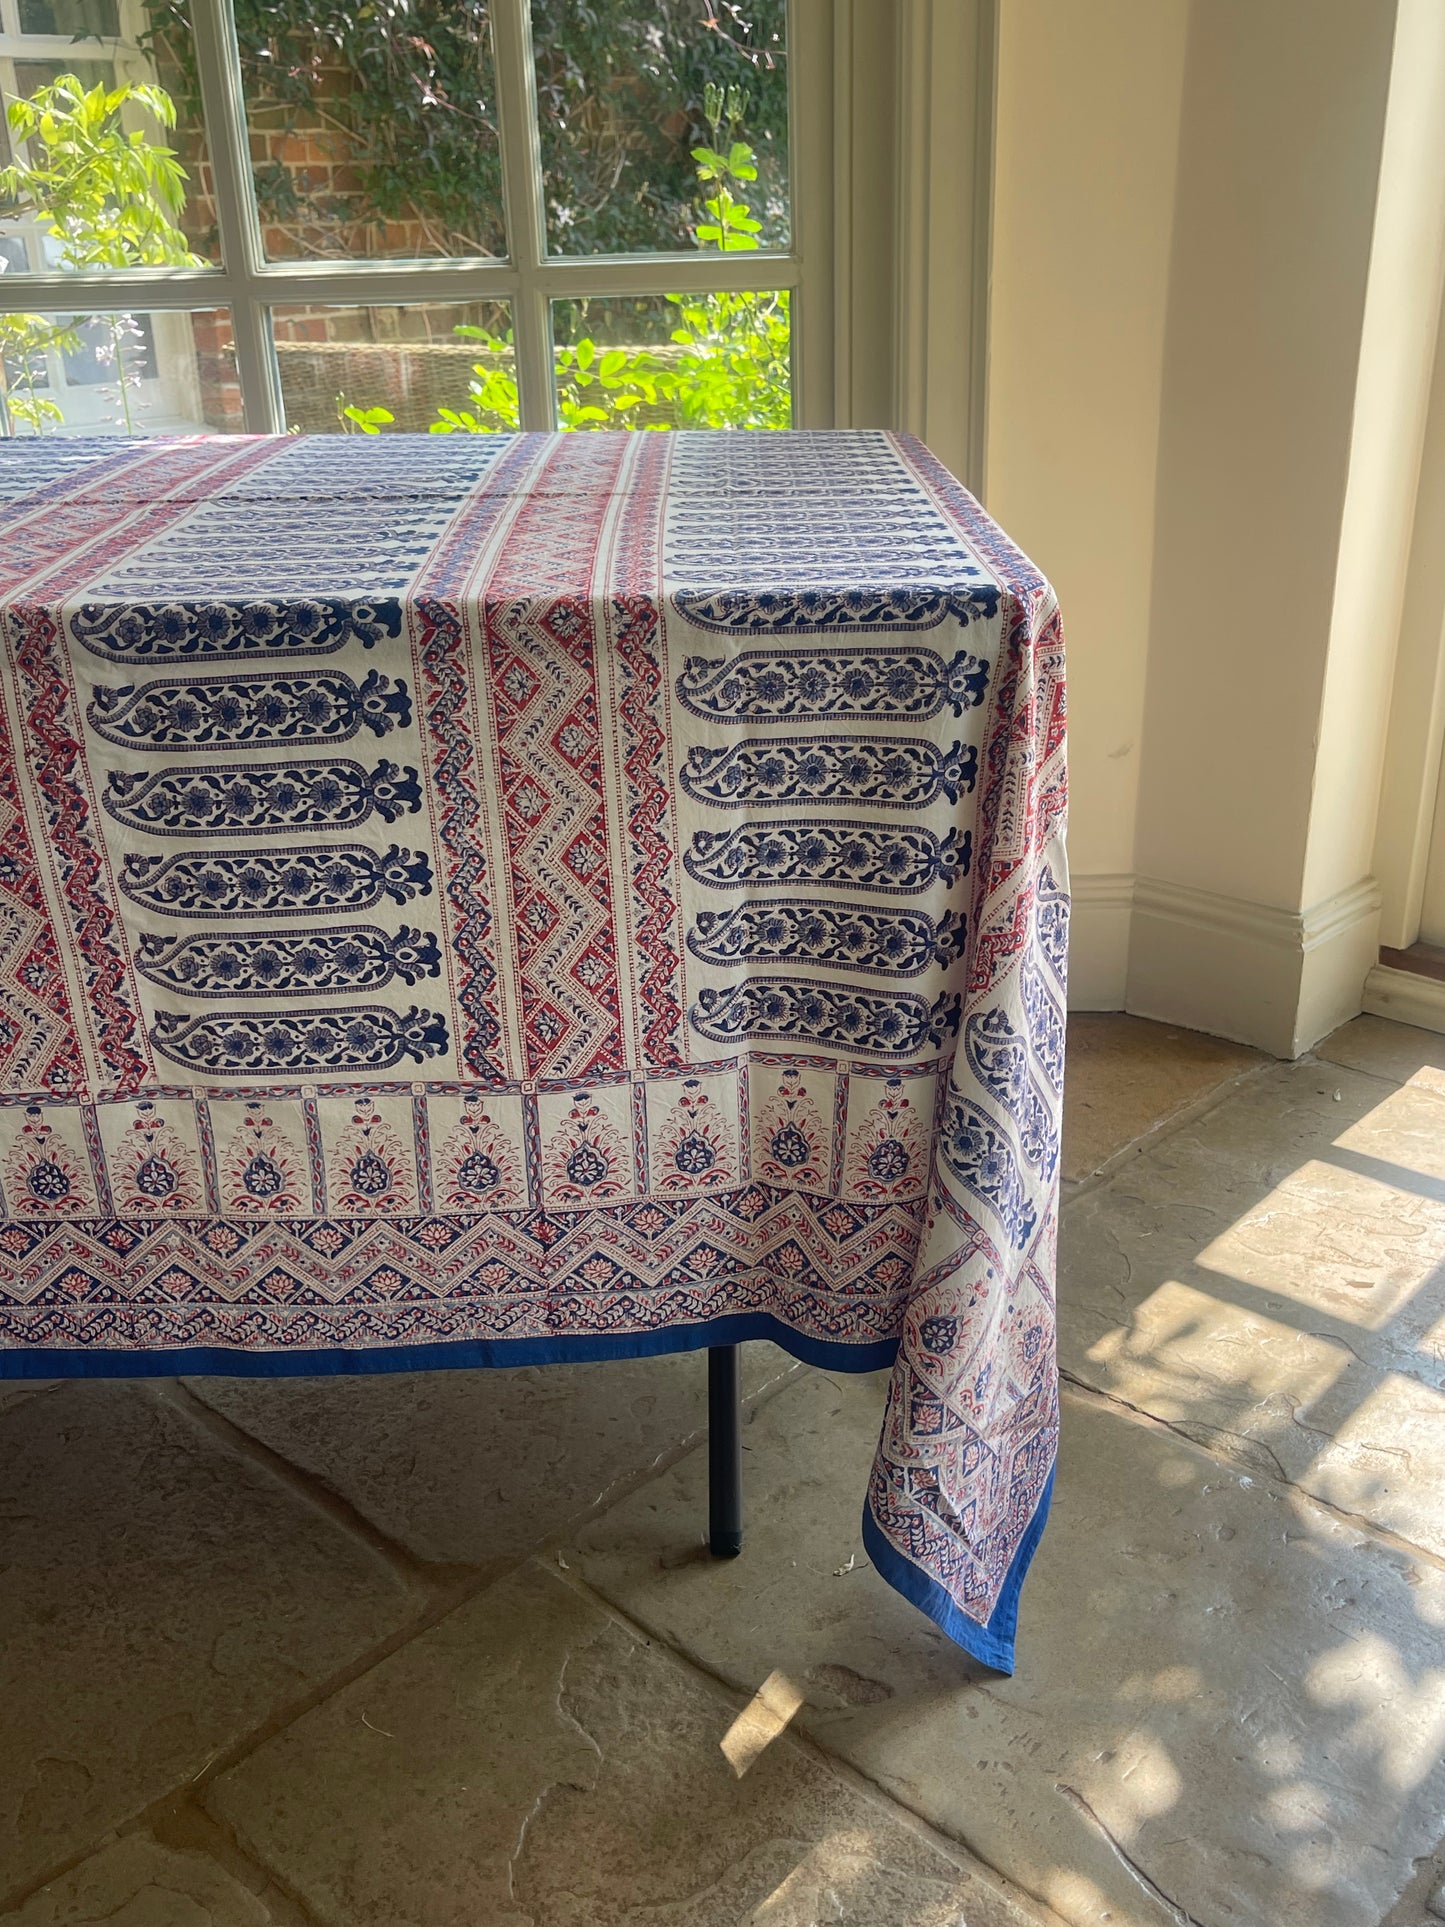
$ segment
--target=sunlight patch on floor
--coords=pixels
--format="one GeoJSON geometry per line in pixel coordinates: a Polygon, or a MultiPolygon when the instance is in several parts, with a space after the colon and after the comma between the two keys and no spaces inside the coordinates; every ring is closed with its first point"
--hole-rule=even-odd
{"type": "Polygon", "coordinates": [[[747,1707],[738,1715],[721,1742],[721,1749],[739,1779],[744,1776],[767,1747],[783,1732],[802,1706],[806,1696],[785,1674],[776,1670],[770,1674],[747,1707]]]}

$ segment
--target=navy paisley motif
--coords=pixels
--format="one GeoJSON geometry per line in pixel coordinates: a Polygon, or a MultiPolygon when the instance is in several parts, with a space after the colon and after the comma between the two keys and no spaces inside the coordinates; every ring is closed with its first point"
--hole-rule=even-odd
{"type": "Polygon", "coordinates": [[[1037,1225],[1037,1212],[1026,1191],[1022,1174],[1005,1135],[980,1107],[953,1089],[949,1097],[941,1138],[941,1152],[947,1166],[969,1192],[986,1204],[1002,1222],[1015,1249],[1024,1247],[1037,1225]]]}
{"type": "Polygon", "coordinates": [[[948,911],[936,925],[931,917],[915,909],[882,912],[833,901],[807,903],[746,903],[726,912],[700,911],[687,935],[688,948],[702,961],[713,964],[802,962],[839,968],[856,968],[880,975],[903,977],[916,975],[935,964],[947,967],[962,955],[966,931],[965,914],[948,911]]]}
{"type": "Polygon", "coordinates": [[[379,1006],[340,1010],[272,1012],[264,1015],[234,1012],[194,1017],[157,1010],[152,1031],[153,1046],[172,1061],[215,1075],[233,1076],[286,1073],[385,1071],[407,1058],[419,1062],[447,1051],[447,1021],[440,1014],[414,1007],[404,1015],[379,1006]]]}
{"type": "Polygon", "coordinates": [[[945,514],[902,464],[887,460],[885,480],[875,437],[843,431],[817,437],[803,432],[758,447],[737,436],[702,446],[679,443],[670,466],[664,567],[675,608],[687,621],[720,632],[843,633],[860,628],[915,628],[943,622],[950,610],[961,623],[998,611],[1002,591],[961,529],[966,517],[945,514]]]}
{"type": "Polygon", "coordinates": [[[858,630],[932,629],[949,617],[961,625],[996,616],[1000,591],[993,584],[971,583],[957,587],[851,588],[845,590],[753,591],[743,589],[712,592],[678,591],[672,597],[675,609],[694,627],[721,633],[758,632],[805,634],[858,630]]]}
{"type": "Polygon", "coordinates": [[[1052,972],[1062,987],[1066,980],[1069,920],[1069,900],[1067,891],[1061,887],[1051,868],[1046,864],[1041,867],[1038,890],[1036,924],[1041,949],[1052,972]]]}
{"type": "Polygon", "coordinates": [[[679,700],[692,714],[721,723],[773,722],[811,717],[862,717],[928,719],[949,705],[955,717],[982,702],[989,675],[988,665],[963,649],[946,662],[933,650],[880,646],[849,649],[805,649],[783,655],[756,649],[725,658],[689,657],[675,686],[679,700]]]}
{"type": "Polygon", "coordinates": [[[280,677],[263,671],[220,682],[172,678],[118,688],[96,687],[87,718],[97,734],[114,743],[143,750],[347,741],[364,726],[378,736],[411,723],[411,703],[406,684],[371,671],[359,686],[346,674],[333,671],[280,677]]]}
{"type": "Polygon", "coordinates": [[[398,638],[402,628],[401,604],[394,598],[365,601],[289,598],[281,603],[172,601],[161,606],[83,603],[68,617],[71,634],[87,651],[112,661],[150,661],[229,656],[251,659],[298,654],[330,654],[355,641],[368,649],[384,638],[398,638]]]}
{"type": "Polygon", "coordinates": [[[393,935],[367,924],[337,930],[327,929],[173,938],[144,932],[138,939],[137,966],[142,974],[165,988],[205,997],[314,993],[377,989],[398,978],[409,986],[440,974],[441,958],[436,935],[404,926],[393,935]]]}
{"type": "Polygon", "coordinates": [[[1039,1092],[1030,1071],[1026,1040],[1014,1030],[1002,1008],[971,1014],[965,1026],[965,1053],[969,1064],[982,1085],[1017,1122],[1025,1158],[1048,1177],[1057,1159],[1057,1135],[1050,1119],[1050,1108],[1039,1092]]]}
{"type": "Polygon", "coordinates": [[[985,1088],[993,1093],[1008,1110],[1016,1113],[1027,1082],[1027,1054],[1024,1040],[1011,1026],[1005,1013],[998,1008],[970,1015],[965,1032],[965,1049],[970,1066],[985,1088]]]}
{"type": "Polygon", "coordinates": [[[272,830],[353,828],[377,813],[387,822],[421,808],[421,789],[416,769],[382,761],[369,771],[354,761],[339,759],[323,763],[288,762],[143,772],[111,771],[102,800],[107,813],[129,827],[162,836],[192,835],[199,831],[220,835],[253,835],[272,830]]]}
{"type": "Polygon", "coordinates": [[[723,748],[693,747],[679,776],[684,790],[697,800],[723,807],[744,807],[758,801],[856,804],[870,802],[885,808],[925,808],[941,795],[956,804],[962,791],[972,791],[977,777],[977,749],[956,741],[947,748],[914,739],[868,742],[841,737],[752,739],[723,748]]]}
{"type": "Polygon", "coordinates": [[[972,832],[951,830],[940,840],[933,832],[916,827],[884,828],[866,822],[848,821],[823,825],[806,820],[737,828],[726,834],[697,831],[683,863],[697,881],[723,888],[820,882],[866,888],[889,894],[914,894],[939,881],[948,887],[970,871],[972,832]]]}
{"type": "Polygon", "coordinates": [[[1062,1096],[1066,1037],[1064,1017],[1044,978],[1032,964],[1027,963],[1021,975],[1021,993],[1034,1053],[1056,1095],[1062,1096]]]}
{"type": "Polygon", "coordinates": [[[760,977],[725,989],[705,987],[689,1015],[693,1028],[708,1038],[721,1041],[748,1038],[831,1048],[859,1056],[912,1057],[940,1045],[945,1037],[958,1031],[960,999],[957,993],[943,993],[930,1005],[924,998],[906,993],[872,994],[805,980],[760,977]]]}
{"type": "Polygon", "coordinates": [[[426,856],[394,844],[383,854],[362,845],[296,846],[255,854],[184,853],[168,858],[133,853],[124,858],[120,889],[133,901],[157,913],[200,920],[235,917],[315,915],[320,912],[363,912],[388,899],[399,905],[432,892],[433,876],[426,856]]]}

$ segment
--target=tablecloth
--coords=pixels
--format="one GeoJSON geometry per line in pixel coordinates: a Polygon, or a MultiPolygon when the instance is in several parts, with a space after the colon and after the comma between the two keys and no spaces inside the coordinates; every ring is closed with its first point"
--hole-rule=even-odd
{"type": "Polygon", "coordinates": [[[0,445],[0,1375],[365,1370],[603,1358],[765,1337],[827,1368],[893,1370],[863,1529],[876,1568],[975,1655],[1010,1670],[1019,1585],[1046,1515],[1057,1434],[1053,1294],[1067,911],[1062,646],[1049,585],[919,442],[885,432],[13,441],[0,445]]]}

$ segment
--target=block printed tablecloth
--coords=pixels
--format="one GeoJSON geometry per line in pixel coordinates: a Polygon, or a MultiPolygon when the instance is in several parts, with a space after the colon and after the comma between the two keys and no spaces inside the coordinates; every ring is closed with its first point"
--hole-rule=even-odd
{"type": "Polygon", "coordinates": [[[1049,586],[919,443],[882,432],[8,442],[0,446],[0,1374],[332,1371],[595,1358],[765,1337],[833,1369],[894,1368],[865,1514],[865,1546],[880,1571],[973,1653],[1010,1668],[1018,1588],[1046,1512],[1056,1437],[1053,1289],[1067,913],[1062,640],[1049,586]]]}

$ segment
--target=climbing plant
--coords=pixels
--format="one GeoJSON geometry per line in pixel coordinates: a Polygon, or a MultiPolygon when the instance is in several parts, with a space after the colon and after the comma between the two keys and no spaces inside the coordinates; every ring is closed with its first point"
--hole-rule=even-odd
{"type": "MultiPolygon", "coordinates": [[[[175,106],[164,89],[146,84],[88,87],[74,74],[61,74],[54,82],[9,103],[6,116],[18,157],[0,171],[0,193],[8,216],[36,218],[55,243],[60,266],[76,270],[200,264],[179,230],[186,178],[173,150],[141,127],[124,124],[127,107],[142,108],[162,130],[175,127],[175,106]]],[[[58,404],[38,391],[46,350],[80,346],[74,325],[32,315],[10,315],[0,336],[9,379],[8,413],[37,434],[63,420],[58,404]]],[[[142,330],[134,315],[121,312],[98,316],[103,332],[98,355],[113,369],[119,421],[127,434],[134,433],[133,392],[144,374],[142,330]]]]}
{"type": "MultiPolygon", "coordinates": [[[[334,169],[308,170],[274,158],[257,163],[257,191],[263,222],[337,236],[332,252],[346,250],[345,229],[365,220],[417,222],[435,252],[501,254],[505,244],[488,0],[233,0],[248,111],[269,126],[322,135],[351,186],[336,190],[334,169]]],[[[731,75],[754,89],[767,239],[786,241],[786,0],[531,0],[548,222],[554,245],[575,253],[645,251],[686,246],[692,222],[693,177],[688,155],[704,134],[703,91],[707,78],[731,75]]],[[[188,0],[144,0],[149,22],[147,43],[189,126],[202,122],[188,0]]]]}
{"type": "Polygon", "coordinates": [[[0,314],[0,398],[10,434],[24,430],[34,437],[54,430],[64,424],[64,413],[58,401],[46,392],[49,378],[49,352],[74,352],[82,346],[79,332],[71,322],[52,316],[22,313],[0,314]]]}
{"type": "MultiPolygon", "coordinates": [[[[670,350],[599,345],[589,334],[554,350],[558,421],[563,430],[611,426],[776,429],[791,426],[789,297],[786,291],[667,296],[674,313],[670,350]]],[[[744,90],[706,84],[702,109],[712,142],[694,148],[692,158],[703,197],[692,228],[699,246],[727,252],[755,250],[760,226],[738,189],[757,179],[754,149],[740,137],[750,101],[744,90]]],[[[487,432],[518,427],[520,418],[516,377],[510,362],[511,340],[469,325],[454,331],[484,343],[488,359],[473,365],[468,408],[441,408],[430,432],[487,432]]],[[[585,303],[576,303],[578,325],[585,323],[585,303]]]]}
{"type": "Polygon", "coordinates": [[[548,224],[553,246],[573,254],[689,247],[696,219],[693,150],[707,139],[706,92],[709,83],[747,87],[751,100],[757,211],[764,243],[782,245],[789,239],[786,186],[787,154],[786,0],[555,0],[532,0],[548,224]]]}

